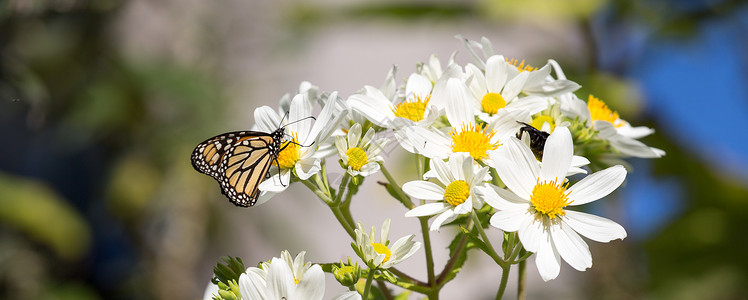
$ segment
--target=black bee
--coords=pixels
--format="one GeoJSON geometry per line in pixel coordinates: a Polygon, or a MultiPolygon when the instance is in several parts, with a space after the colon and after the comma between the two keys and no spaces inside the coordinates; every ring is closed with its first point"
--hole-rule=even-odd
{"type": "Polygon", "coordinates": [[[519,123],[524,125],[519,130],[516,136],[519,139],[521,139],[523,134],[527,132],[530,138],[530,147],[532,151],[538,159],[542,159],[543,150],[547,139],[549,135],[547,132],[541,131],[530,125],[526,123],[517,121],[519,123]]]}

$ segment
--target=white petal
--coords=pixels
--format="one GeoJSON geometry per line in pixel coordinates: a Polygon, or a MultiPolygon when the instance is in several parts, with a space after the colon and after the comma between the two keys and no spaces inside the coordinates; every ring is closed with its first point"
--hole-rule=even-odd
{"type": "Polygon", "coordinates": [[[526,112],[531,115],[536,114],[548,108],[550,104],[549,98],[543,97],[531,96],[524,97],[515,99],[508,104],[507,103],[506,109],[512,109],[521,110],[526,112]]]}
{"type": "Polygon", "coordinates": [[[305,144],[307,143],[306,139],[312,126],[312,120],[307,117],[312,116],[311,104],[303,94],[297,94],[292,98],[288,119],[289,125],[286,127],[291,131],[297,133],[301,142],[305,144]]]}
{"type": "Polygon", "coordinates": [[[528,214],[527,210],[528,208],[526,205],[524,208],[504,210],[498,211],[491,217],[490,222],[491,225],[502,230],[506,232],[512,232],[520,230],[520,224],[526,219],[532,218],[533,216],[528,214]]]}
{"type": "Polygon", "coordinates": [[[556,180],[559,184],[564,182],[566,174],[569,169],[573,155],[573,143],[571,135],[567,127],[560,127],[555,129],[548,138],[545,145],[540,172],[540,181],[551,181],[556,180]]]}
{"type": "Polygon", "coordinates": [[[503,56],[499,55],[495,55],[488,58],[486,62],[486,83],[488,92],[493,93],[500,93],[502,88],[505,84],[508,76],[507,71],[507,64],[503,56]]]}
{"type": "Polygon", "coordinates": [[[334,298],[333,300],[361,300],[362,298],[362,296],[356,291],[348,291],[334,298]]]}
{"type": "Polygon", "coordinates": [[[449,185],[449,184],[458,179],[452,174],[452,171],[447,163],[440,159],[432,159],[430,162],[431,170],[435,172],[439,181],[445,186],[449,185]]]}
{"type": "Polygon", "coordinates": [[[471,196],[469,196],[465,201],[454,208],[453,211],[454,214],[459,215],[468,213],[472,210],[473,204],[473,200],[471,196]]]}
{"type": "Polygon", "coordinates": [[[282,125],[280,118],[274,110],[268,106],[263,106],[258,108],[254,112],[254,117],[257,128],[258,131],[267,132],[273,132],[282,125]]]}
{"type": "Polygon", "coordinates": [[[248,272],[240,275],[239,282],[239,289],[243,299],[252,300],[261,300],[270,299],[266,293],[267,287],[266,289],[265,280],[261,276],[253,272],[248,272]]]}
{"type": "Polygon", "coordinates": [[[279,192],[284,191],[287,187],[290,180],[290,170],[281,170],[280,173],[274,175],[262,182],[258,187],[262,191],[275,192],[279,192]]]}
{"type": "Polygon", "coordinates": [[[529,147],[514,137],[510,137],[498,151],[495,151],[494,156],[498,155],[502,155],[517,165],[517,168],[509,171],[515,172],[517,177],[523,179],[524,188],[528,190],[529,193],[536,184],[536,179],[539,177],[540,169],[536,158],[529,147]]]}
{"type": "Polygon", "coordinates": [[[556,278],[560,272],[560,256],[553,245],[551,241],[546,241],[548,242],[544,242],[536,253],[535,262],[542,279],[545,281],[548,281],[556,278]]]}
{"type": "Polygon", "coordinates": [[[626,137],[634,139],[638,139],[649,135],[654,133],[654,129],[649,128],[645,126],[634,127],[630,126],[622,126],[617,129],[618,133],[626,137]]]}
{"type": "Polygon", "coordinates": [[[474,117],[472,105],[465,105],[471,101],[467,88],[460,78],[451,78],[447,81],[445,90],[446,102],[446,112],[447,118],[452,126],[457,128],[461,128],[461,126],[469,124],[473,126],[475,122],[474,117]]]}
{"type": "Polygon", "coordinates": [[[431,232],[432,231],[438,231],[442,224],[447,223],[453,220],[458,216],[451,211],[453,210],[447,210],[435,218],[430,227],[431,232]]]}
{"type": "MultiPolygon", "coordinates": [[[[203,294],[203,300],[211,300],[213,299],[213,295],[218,295],[219,287],[211,282],[209,282],[203,294]]],[[[241,278],[240,276],[240,280],[241,282],[241,278]]]]}
{"type": "Polygon", "coordinates": [[[430,80],[424,76],[416,73],[412,73],[409,77],[406,83],[405,94],[407,99],[413,99],[414,97],[418,97],[422,99],[430,95],[433,86],[430,80]]]}
{"type": "Polygon", "coordinates": [[[320,159],[316,158],[309,158],[305,159],[301,159],[296,162],[295,169],[296,173],[301,180],[305,180],[309,178],[313,175],[319,172],[321,168],[320,165],[320,159]]]}
{"type": "Polygon", "coordinates": [[[347,101],[348,106],[355,111],[362,114],[365,117],[372,122],[381,127],[388,127],[391,120],[396,117],[392,111],[392,104],[389,100],[381,98],[376,98],[365,95],[356,94],[349,97],[347,101]]]}
{"type": "Polygon", "coordinates": [[[403,191],[412,197],[419,199],[430,200],[443,200],[445,189],[433,183],[425,181],[411,181],[406,183],[402,187],[403,191]]]}
{"type": "Polygon", "coordinates": [[[293,295],[290,299],[303,299],[320,300],[323,298],[325,289],[325,280],[324,273],[319,264],[314,264],[304,273],[303,278],[297,285],[293,295]]]}
{"type": "Polygon", "coordinates": [[[622,226],[611,220],[597,216],[585,213],[568,210],[567,209],[563,221],[578,233],[592,240],[600,242],[608,242],[617,239],[624,239],[627,235],[625,230],[622,226]]]}
{"type": "Polygon", "coordinates": [[[550,239],[543,223],[541,220],[536,220],[533,215],[532,217],[524,218],[518,231],[519,238],[523,245],[525,249],[531,252],[537,252],[544,243],[549,243],[550,239]]]}
{"type": "Polygon", "coordinates": [[[506,210],[523,208],[527,208],[529,203],[528,200],[523,199],[511,192],[490,184],[487,186],[476,186],[474,189],[478,197],[482,198],[486,203],[495,208],[501,210],[506,210]]]}
{"type": "Polygon", "coordinates": [[[579,271],[583,271],[592,266],[592,259],[591,254],[587,245],[576,232],[575,232],[562,222],[556,226],[550,226],[550,232],[553,243],[561,257],[572,267],[579,271]]]}
{"type": "Polygon", "coordinates": [[[608,195],[622,184],[626,176],[626,171],[624,167],[620,165],[617,165],[589,175],[578,182],[569,188],[570,191],[568,196],[570,200],[574,200],[570,205],[582,205],[599,199],[608,195]]]}
{"type": "Polygon", "coordinates": [[[271,261],[267,279],[267,286],[269,294],[269,298],[278,299],[284,297],[288,298],[291,294],[295,285],[294,278],[290,266],[282,260],[278,258],[273,258],[271,261]]]}
{"type": "Polygon", "coordinates": [[[348,143],[348,144],[350,148],[357,147],[361,136],[362,130],[361,125],[357,123],[350,127],[347,135],[348,143]]]}
{"type": "MultiPolygon", "coordinates": [[[[536,183],[536,178],[531,175],[526,166],[532,162],[522,161],[512,161],[501,155],[497,155],[496,152],[490,152],[494,164],[493,164],[500,178],[508,188],[522,199],[530,199],[532,190],[536,183]]],[[[523,155],[517,154],[515,155],[520,157],[523,155]]],[[[533,156],[532,160],[533,164],[535,160],[533,156]]]]}
{"type": "Polygon", "coordinates": [[[519,75],[513,78],[506,83],[502,91],[502,97],[508,101],[510,101],[513,99],[521,92],[530,73],[528,72],[521,72],[519,75]]]}
{"type": "Polygon", "coordinates": [[[414,208],[405,213],[405,217],[413,217],[430,216],[438,214],[450,208],[450,205],[443,202],[438,202],[434,203],[430,203],[421,205],[414,208]]]}
{"type": "Polygon", "coordinates": [[[428,129],[415,126],[411,127],[408,127],[404,129],[411,142],[418,153],[432,159],[446,159],[452,151],[451,148],[451,139],[443,134],[432,131],[428,129]]]}

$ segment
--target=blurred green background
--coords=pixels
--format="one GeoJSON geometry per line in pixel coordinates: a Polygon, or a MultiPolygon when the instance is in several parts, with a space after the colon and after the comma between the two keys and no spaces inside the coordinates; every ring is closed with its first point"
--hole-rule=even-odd
{"type": "MultiPolygon", "coordinates": [[[[601,98],[633,124],[654,127],[658,132],[643,141],[668,152],[664,158],[649,161],[630,159],[635,170],[612,202],[587,208],[622,223],[630,233],[626,241],[591,245],[595,266],[582,274],[564,266],[560,278],[546,284],[529,268],[529,297],[608,299],[744,299],[748,291],[748,134],[748,4],[742,1],[606,1],[602,0],[530,1],[288,1],[6,0],[0,3],[0,254],[0,299],[200,299],[219,255],[243,256],[249,265],[278,255],[282,249],[309,250],[308,259],[333,262],[351,253],[342,231],[327,219],[316,230],[329,230],[343,241],[339,247],[326,246],[318,231],[292,233],[300,224],[284,218],[311,210],[321,219],[330,217],[318,203],[289,203],[293,195],[310,195],[296,186],[265,205],[247,210],[234,207],[223,198],[213,180],[192,170],[188,155],[199,141],[222,132],[250,128],[255,106],[277,106],[277,100],[307,79],[326,91],[338,90],[344,98],[367,84],[378,86],[393,63],[399,65],[401,79],[434,52],[444,61],[457,49],[459,63],[470,62],[455,34],[473,39],[489,36],[497,52],[541,66],[549,57],[558,60],[569,78],[582,84],[580,99],[590,92],[601,98]]],[[[480,278],[456,282],[445,289],[445,300],[473,291],[472,298],[492,298],[499,271],[474,265],[463,272],[478,272],[489,285],[482,292],[480,278]]],[[[365,225],[379,225],[384,217],[364,215],[365,225]]],[[[391,212],[391,206],[379,205],[377,209],[391,212]]],[[[401,218],[401,208],[389,218],[401,218]]]]}

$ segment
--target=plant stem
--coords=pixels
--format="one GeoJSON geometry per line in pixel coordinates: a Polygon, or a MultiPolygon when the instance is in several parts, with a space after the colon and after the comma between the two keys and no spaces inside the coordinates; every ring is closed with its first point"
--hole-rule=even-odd
{"type": "Polygon", "coordinates": [[[381,170],[383,174],[388,181],[388,182],[395,190],[400,199],[399,200],[409,209],[413,209],[415,206],[407,195],[396,182],[384,165],[385,164],[380,163],[381,170]]]}
{"type": "MultiPolygon", "coordinates": [[[[435,280],[434,263],[432,249],[431,245],[429,227],[427,221],[429,217],[419,217],[420,226],[423,237],[424,248],[425,250],[426,262],[428,281],[429,286],[434,287],[435,285],[435,280]]],[[[431,299],[431,297],[428,298],[431,299]]]]}
{"type": "Polygon", "coordinates": [[[368,272],[368,273],[363,294],[362,299],[368,299],[368,295],[371,287],[372,281],[374,277],[374,273],[376,272],[376,269],[370,269],[368,272]]]}
{"type": "Polygon", "coordinates": [[[350,179],[350,174],[347,172],[345,172],[338,189],[337,192],[334,202],[335,205],[339,205],[345,191],[347,187],[348,182],[350,179]]]}
{"type": "Polygon", "coordinates": [[[488,255],[493,258],[496,263],[503,268],[509,265],[503,260],[501,258],[495,250],[491,242],[488,238],[479,219],[474,209],[471,213],[473,220],[477,226],[476,227],[482,239],[487,246],[489,251],[488,255]]]}
{"type": "MultiPolygon", "coordinates": [[[[522,260],[519,262],[518,271],[518,279],[517,296],[518,300],[524,300],[526,295],[525,284],[526,274],[525,269],[526,271],[526,260],[522,260]]],[[[524,256],[526,252],[523,248],[520,252],[520,256],[524,256]]]]}
{"type": "Polygon", "coordinates": [[[511,265],[504,265],[506,266],[502,266],[502,276],[500,285],[495,299],[499,300],[502,298],[506,288],[508,280],[509,273],[511,265]]]}
{"type": "Polygon", "coordinates": [[[313,183],[309,180],[301,180],[302,183],[308,188],[323,201],[327,204],[329,205],[332,203],[332,199],[327,195],[318,187],[313,183]]]}

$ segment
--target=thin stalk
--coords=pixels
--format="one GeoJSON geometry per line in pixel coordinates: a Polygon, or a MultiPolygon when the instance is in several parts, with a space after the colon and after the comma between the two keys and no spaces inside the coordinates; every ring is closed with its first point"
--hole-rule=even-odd
{"type": "Polygon", "coordinates": [[[424,246],[425,251],[428,282],[429,286],[435,287],[435,278],[434,263],[432,249],[432,244],[431,246],[429,227],[427,222],[429,217],[419,217],[419,219],[424,246]]]}
{"type": "MultiPolygon", "coordinates": [[[[526,280],[526,260],[523,260],[519,262],[518,269],[518,279],[517,296],[518,300],[524,300],[526,296],[525,284],[526,280]]],[[[520,255],[524,256],[524,255],[526,251],[523,248],[520,252],[520,255]]]]}
{"type": "Polygon", "coordinates": [[[483,229],[482,225],[474,209],[471,213],[473,219],[477,226],[476,227],[482,239],[487,246],[489,251],[488,255],[492,257],[497,264],[503,268],[509,265],[505,261],[501,259],[488,238],[487,235],[483,229]]]}
{"type": "Polygon", "coordinates": [[[329,196],[322,192],[320,188],[310,181],[308,180],[301,180],[301,182],[323,201],[327,204],[330,205],[333,201],[329,196]]]}
{"type": "Polygon", "coordinates": [[[374,272],[375,274],[376,269],[371,269],[368,271],[368,275],[367,277],[363,294],[362,299],[368,299],[368,295],[371,287],[372,281],[374,277],[374,272]]]}
{"type": "Polygon", "coordinates": [[[413,209],[415,206],[410,199],[396,182],[384,165],[380,163],[381,170],[383,174],[388,181],[388,182],[395,190],[400,199],[399,200],[409,209],[413,209]]]}
{"type": "Polygon", "coordinates": [[[510,269],[510,265],[505,265],[507,266],[502,266],[502,276],[500,286],[495,299],[499,300],[502,298],[507,286],[508,278],[510,269]]]}
{"type": "Polygon", "coordinates": [[[342,198],[345,190],[346,190],[348,183],[350,179],[350,174],[347,172],[345,172],[338,189],[335,197],[334,202],[335,205],[339,205],[342,198]]]}

